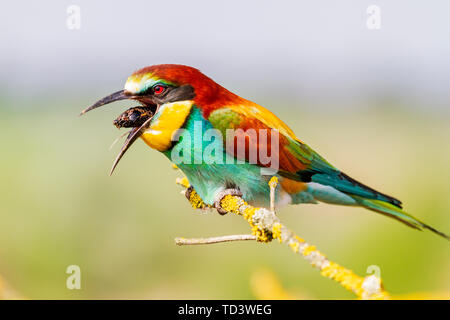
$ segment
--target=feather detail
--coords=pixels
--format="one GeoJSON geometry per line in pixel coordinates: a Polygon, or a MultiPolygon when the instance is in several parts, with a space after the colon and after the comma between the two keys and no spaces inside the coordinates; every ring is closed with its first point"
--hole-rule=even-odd
{"type": "Polygon", "coordinates": [[[360,205],[368,209],[385,215],[395,219],[413,228],[420,230],[427,229],[440,236],[450,241],[450,236],[428,225],[409,214],[397,207],[389,203],[383,201],[370,199],[366,199],[358,196],[352,196],[360,205]]]}

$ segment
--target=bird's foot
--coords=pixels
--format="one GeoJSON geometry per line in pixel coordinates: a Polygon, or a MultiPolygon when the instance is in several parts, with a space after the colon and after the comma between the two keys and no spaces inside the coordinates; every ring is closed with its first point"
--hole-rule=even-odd
{"type": "Polygon", "coordinates": [[[184,193],[187,199],[190,200],[191,198],[191,194],[193,190],[194,192],[194,190],[193,186],[189,186],[185,191],[185,193],[184,193]]]}
{"type": "Polygon", "coordinates": [[[204,209],[209,207],[211,207],[206,204],[203,201],[192,186],[189,186],[186,190],[184,194],[194,209],[204,209]]]}
{"type": "Polygon", "coordinates": [[[221,203],[222,199],[227,195],[236,196],[242,197],[243,194],[242,193],[239,189],[226,189],[221,191],[216,195],[214,203],[214,207],[215,207],[219,214],[224,215],[228,213],[227,211],[222,208],[221,203]]]}

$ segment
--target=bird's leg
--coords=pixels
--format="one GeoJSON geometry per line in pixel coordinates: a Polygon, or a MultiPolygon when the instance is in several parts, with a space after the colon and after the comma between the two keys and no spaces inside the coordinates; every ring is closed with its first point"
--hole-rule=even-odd
{"type": "Polygon", "coordinates": [[[242,197],[242,192],[238,189],[230,188],[232,189],[226,189],[221,191],[216,195],[214,203],[214,206],[217,210],[219,214],[224,215],[228,212],[222,208],[221,203],[222,199],[226,196],[228,195],[242,197]]]}
{"type": "Polygon", "coordinates": [[[203,201],[192,186],[188,186],[184,193],[186,197],[194,209],[205,209],[211,207],[203,202],[203,201]]]}

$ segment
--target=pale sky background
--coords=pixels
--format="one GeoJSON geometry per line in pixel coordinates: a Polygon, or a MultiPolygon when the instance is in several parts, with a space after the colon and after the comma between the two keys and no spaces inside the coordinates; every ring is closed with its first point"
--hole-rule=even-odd
{"type": "Polygon", "coordinates": [[[196,67],[232,91],[257,102],[265,99],[320,104],[362,104],[379,99],[392,99],[424,108],[450,109],[450,1],[361,1],[210,1],[202,0],[180,1],[92,1],[9,1],[3,3],[0,15],[0,69],[0,96],[11,98],[41,98],[53,94],[61,96],[92,96],[100,97],[122,88],[127,76],[135,70],[147,65],[162,63],[181,63],[196,67]],[[366,27],[367,7],[374,4],[381,8],[381,30],[370,30],[366,27]],[[81,10],[81,30],[69,30],[66,25],[68,5],[77,4],[81,10]]]}

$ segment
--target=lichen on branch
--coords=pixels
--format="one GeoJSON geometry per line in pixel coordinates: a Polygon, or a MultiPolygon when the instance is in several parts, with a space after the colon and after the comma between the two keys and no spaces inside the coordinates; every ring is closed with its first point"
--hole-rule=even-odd
{"type": "MultiPolygon", "coordinates": [[[[249,223],[252,234],[258,242],[269,242],[276,239],[281,243],[288,245],[293,252],[300,255],[304,258],[314,267],[319,270],[321,275],[335,281],[348,290],[352,292],[360,299],[390,299],[389,295],[383,288],[381,279],[374,275],[367,276],[364,278],[357,275],[352,271],[330,260],[314,246],[309,244],[286,227],[276,215],[274,209],[274,191],[278,184],[277,177],[273,177],[269,182],[269,186],[271,190],[271,209],[253,207],[244,201],[241,197],[228,195],[224,196],[221,201],[221,207],[229,213],[233,213],[244,218],[249,223]]],[[[203,209],[208,207],[194,190],[189,187],[189,183],[186,177],[177,180],[177,183],[190,190],[188,199],[193,207],[197,209],[203,209]]],[[[198,239],[190,239],[186,244],[192,242],[199,244],[198,239]]],[[[203,241],[204,244],[210,243],[225,242],[223,241],[203,241]]],[[[237,237],[233,240],[242,240],[237,236],[226,236],[229,237],[237,237]]]]}

